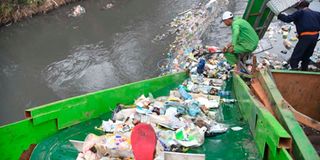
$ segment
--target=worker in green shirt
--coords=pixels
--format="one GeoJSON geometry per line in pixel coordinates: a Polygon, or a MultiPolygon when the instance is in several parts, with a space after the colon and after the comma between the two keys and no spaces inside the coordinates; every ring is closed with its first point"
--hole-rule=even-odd
{"type": "Polygon", "coordinates": [[[233,14],[231,12],[227,11],[223,13],[222,19],[226,26],[231,26],[232,30],[232,42],[230,43],[225,47],[224,46],[223,52],[225,52],[225,56],[228,62],[232,65],[237,64],[240,55],[249,54],[253,52],[257,47],[258,46],[259,38],[257,34],[251,25],[245,20],[241,18],[234,18],[233,14]]]}

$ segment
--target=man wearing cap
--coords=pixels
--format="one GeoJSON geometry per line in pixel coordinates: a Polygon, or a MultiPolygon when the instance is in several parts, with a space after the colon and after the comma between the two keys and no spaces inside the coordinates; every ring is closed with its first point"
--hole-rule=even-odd
{"type": "Polygon", "coordinates": [[[251,25],[245,20],[241,18],[234,18],[233,14],[231,12],[227,11],[223,13],[222,19],[225,25],[230,26],[231,26],[232,30],[232,42],[227,45],[223,50],[225,52],[225,56],[228,62],[232,65],[236,64],[239,60],[239,56],[242,55],[246,54],[251,53],[257,48],[259,40],[259,38],[257,34],[251,25]]]}
{"type": "Polygon", "coordinates": [[[289,23],[293,21],[296,26],[296,29],[298,34],[298,38],[299,40],[296,46],[295,47],[290,59],[290,65],[293,70],[299,69],[298,68],[299,63],[301,60],[301,70],[306,71],[308,70],[308,66],[310,62],[310,58],[312,55],[316,46],[318,40],[320,28],[320,12],[317,12],[312,10],[308,8],[309,6],[309,2],[303,0],[298,4],[297,9],[299,10],[295,12],[291,15],[286,15],[282,13],[279,14],[278,17],[281,21],[289,23]]]}

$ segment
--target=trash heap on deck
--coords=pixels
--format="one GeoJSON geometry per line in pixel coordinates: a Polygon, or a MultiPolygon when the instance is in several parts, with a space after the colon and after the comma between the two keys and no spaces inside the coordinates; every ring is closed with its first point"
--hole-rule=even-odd
{"type": "MultiPolygon", "coordinates": [[[[102,131],[106,134],[97,135],[90,134],[85,138],[82,150],[78,155],[79,160],[85,159],[120,158],[133,159],[132,147],[130,138],[132,130],[137,123],[146,123],[151,125],[156,132],[157,142],[155,159],[164,159],[163,151],[180,152],[185,152],[190,148],[200,147],[205,142],[205,137],[209,137],[224,133],[229,129],[229,125],[223,124],[223,115],[220,106],[223,103],[234,103],[235,99],[229,99],[221,98],[232,94],[228,91],[224,91],[225,83],[230,77],[232,68],[226,61],[223,54],[212,54],[220,50],[216,47],[210,46],[202,46],[201,36],[207,27],[217,15],[213,15],[213,10],[222,10],[218,6],[219,1],[212,0],[205,4],[201,4],[184,12],[179,14],[169,25],[170,28],[167,33],[156,36],[153,41],[155,43],[162,40],[171,34],[175,34],[175,40],[170,46],[168,57],[170,61],[162,67],[166,67],[170,70],[164,70],[169,73],[189,70],[190,77],[177,88],[171,91],[168,96],[155,98],[150,93],[148,96],[142,95],[136,99],[134,104],[130,105],[123,105],[119,104],[114,111],[111,119],[103,121],[101,126],[95,128],[102,131]]],[[[241,131],[241,128],[234,128],[241,131]]]]}
{"type": "Polygon", "coordinates": [[[105,134],[99,135],[89,134],[84,141],[82,152],[78,154],[78,159],[100,159],[104,157],[113,158],[133,158],[130,138],[131,132],[134,126],[139,123],[145,123],[149,124],[154,128],[157,138],[156,154],[155,159],[163,159],[163,151],[182,152],[186,152],[189,148],[202,146],[206,137],[214,136],[218,134],[222,134],[228,130],[228,126],[223,123],[223,115],[219,107],[221,103],[234,103],[236,100],[221,98],[221,97],[232,94],[228,91],[224,91],[225,81],[230,77],[231,66],[227,64],[223,56],[216,54],[204,54],[208,51],[204,49],[203,54],[199,54],[199,50],[194,49],[193,53],[197,52],[196,56],[186,62],[186,66],[189,70],[190,77],[177,88],[171,91],[168,96],[155,98],[150,94],[146,97],[143,95],[135,100],[135,103],[127,106],[119,104],[114,111],[111,119],[103,121],[100,127],[95,128],[105,132],[105,134]]]}

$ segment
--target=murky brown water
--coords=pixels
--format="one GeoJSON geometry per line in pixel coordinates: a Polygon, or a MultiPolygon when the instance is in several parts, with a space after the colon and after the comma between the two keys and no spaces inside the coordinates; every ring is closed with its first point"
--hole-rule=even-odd
{"type": "Polygon", "coordinates": [[[114,7],[107,10],[101,9],[109,1],[101,0],[88,0],[82,2],[65,6],[43,16],[38,16],[7,27],[0,28],[0,100],[1,104],[0,125],[23,119],[25,109],[65,98],[115,86],[156,76],[160,74],[156,64],[159,60],[163,58],[171,39],[155,43],[150,42],[156,35],[165,32],[163,26],[169,22],[180,13],[198,4],[199,0],[120,0],[114,1],[114,7]],[[68,17],[68,12],[78,4],[84,6],[87,13],[79,17],[68,17]]]}

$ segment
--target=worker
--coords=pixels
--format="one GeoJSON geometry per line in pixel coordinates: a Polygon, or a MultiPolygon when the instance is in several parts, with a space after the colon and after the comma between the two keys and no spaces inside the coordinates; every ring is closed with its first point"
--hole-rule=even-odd
{"type": "Polygon", "coordinates": [[[251,54],[257,47],[258,46],[259,38],[257,34],[251,25],[245,20],[239,17],[234,17],[232,13],[233,12],[227,11],[222,14],[222,19],[225,25],[230,26],[231,26],[232,30],[232,42],[230,43],[225,47],[224,46],[223,52],[225,52],[225,56],[228,62],[232,65],[236,64],[239,60],[239,56],[247,54],[251,54]]]}
{"type": "Polygon", "coordinates": [[[310,62],[310,58],[312,55],[316,46],[318,40],[320,27],[320,12],[312,11],[314,10],[309,9],[309,2],[302,0],[302,2],[301,0],[296,8],[299,9],[291,15],[287,15],[283,13],[278,14],[278,19],[284,22],[291,23],[289,22],[293,22],[295,23],[299,41],[296,45],[289,61],[292,70],[297,70],[299,66],[300,60],[301,62],[301,70],[306,71],[308,70],[308,66],[310,62]]]}

